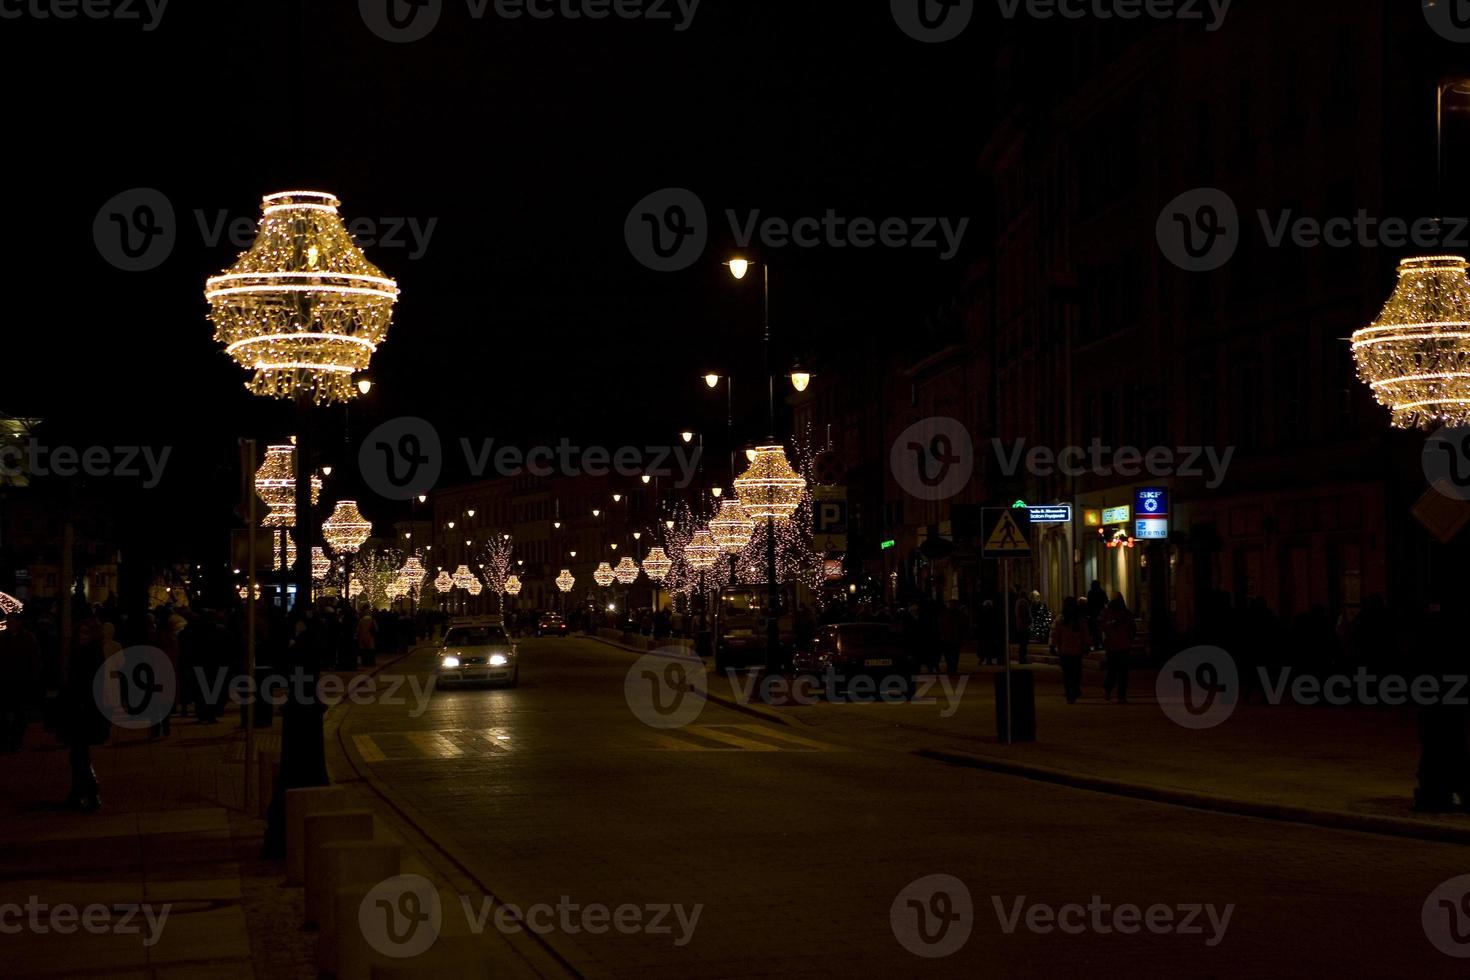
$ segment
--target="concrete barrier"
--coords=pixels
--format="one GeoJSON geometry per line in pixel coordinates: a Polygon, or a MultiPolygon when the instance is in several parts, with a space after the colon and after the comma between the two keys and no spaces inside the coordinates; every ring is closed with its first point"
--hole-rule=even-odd
{"type": "Polygon", "coordinates": [[[287,791],[285,800],[287,860],[286,864],[287,884],[298,885],[303,884],[305,871],[305,848],[304,827],[306,815],[320,811],[347,809],[348,797],[343,789],[332,787],[305,787],[287,791]]]}
{"type": "MultiPolygon", "coordinates": [[[[436,948],[457,937],[468,938],[468,929],[458,896],[440,890],[438,894],[442,912],[440,927],[431,942],[428,936],[420,936],[418,932],[423,926],[413,926],[395,917],[393,928],[403,927],[401,932],[390,937],[380,916],[387,914],[371,908],[367,910],[368,921],[375,923],[373,939],[365,935],[362,926],[363,904],[375,885],[355,885],[339,890],[336,895],[335,919],[337,936],[337,954],[336,973],[338,980],[372,980],[382,970],[416,969],[419,960],[426,960],[436,948]],[[400,955],[392,955],[389,950],[397,950],[400,955]]],[[[416,977],[419,973],[401,974],[416,977]]]]}
{"type": "Polygon", "coordinates": [[[339,933],[344,928],[356,931],[359,925],[355,919],[343,922],[338,919],[338,903],[335,897],[344,892],[361,896],[380,882],[398,875],[402,869],[405,848],[399,843],[381,841],[338,841],[325,844],[321,849],[322,873],[316,887],[308,880],[308,901],[314,900],[318,919],[317,965],[320,973],[335,974],[338,968],[339,933]]]}
{"type": "Polygon", "coordinates": [[[330,843],[348,841],[372,841],[374,834],[374,816],[369,810],[337,810],[319,812],[308,815],[304,822],[305,854],[305,925],[309,927],[317,925],[319,917],[319,903],[327,893],[324,889],[325,863],[323,852],[324,846],[330,843]]]}

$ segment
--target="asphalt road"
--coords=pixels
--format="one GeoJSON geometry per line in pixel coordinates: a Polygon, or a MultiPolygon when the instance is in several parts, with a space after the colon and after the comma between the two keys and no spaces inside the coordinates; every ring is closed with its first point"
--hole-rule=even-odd
{"type": "MultiPolygon", "coordinates": [[[[639,657],[588,639],[521,640],[521,684],[513,689],[434,691],[418,711],[407,682],[400,703],[353,706],[341,730],[372,775],[423,817],[424,831],[463,860],[502,902],[546,907],[538,921],[547,941],[587,971],[628,977],[901,975],[910,971],[959,976],[1464,976],[1466,963],[1435,948],[1420,917],[1432,892],[1446,880],[1470,872],[1470,854],[1463,847],[1312,828],[1128,800],[924,761],[896,747],[777,725],[710,703],[682,728],[654,728],[641,696],[629,698],[624,682],[639,657]]],[[[422,650],[394,669],[421,684],[433,667],[432,653],[422,650]]],[[[1435,903],[1431,920],[1447,927],[1451,911],[1435,903]]]]}

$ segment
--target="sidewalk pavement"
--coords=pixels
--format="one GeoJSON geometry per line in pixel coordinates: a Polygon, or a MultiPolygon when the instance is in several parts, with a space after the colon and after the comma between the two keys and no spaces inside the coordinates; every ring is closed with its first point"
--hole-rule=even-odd
{"type": "Polygon", "coordinates": [[[910,703],[827,703],[770,707],[745,694],[752,675],[708,675],[709,698],[781,723],[820,730],[826,738],[854,740],[868,747],[909,752],[939,761],[1161,802],[1267,818],[1470,844],[1470,814],[1414,814],[1411,807],[1420,750],[1413,707],[1355,707],[1240,704],[1223,724],[1197,731],[1173,723],[1155,698],[1155,671],[1134,670],[1128,705],[1104,701],[1101,671],[1087,667],[1082,700],[1068,706],[1062,692],[1060,668],[1048,665],[1014,666],[1035,677],[1037,742],[1006,746],[998,739],[993,676],[1000,668],[976,668],[974,655],[967,652],[959,678],[926,677],[927,696],[910,703]]]}
{"type": "MultiPolygon", "coordinates": [[[[284,913],[274,870],[257,862],[263,822],[244,812],[244,740],[236,712],[210,727],[176,717],[171,737],[149,742],[146,732],[115,729],[108,743],[93,750],[104,810],[87,816],[59,805],[69,789],[68,751],[38,725],[30,726],[22,752],[0,756],[0,780],[7,789],[0,816],[0,903],[21,905],[26,918],[19,933],[5,936],[4,975],[21,977],[84,976],[183,978],[229,978],[313,976],[309,944],[269,926],[284,913]],[[94,928],[80,928],[90,906],[94,928]]],[[[268,751],[279,751],[278,728],[257,732],[256,745],[268,751]]]]}
{"type": "MultiPolygon", "coordinates": [[[[170,737],[150,742],[146,732],[114,728],[109,742],[92,750],[104,809],[88,816],[59,805],[69,789],[68,751],[37,724],[30,725],[22,752],[0,755],[0,783],[7,787],[0,810],[0,923],[6,927],[0,973],[5,977],[86,977],[227,980],[257,978],[316,978],[317,934],[304,929],[304,892],[300,886],[285,886],[283,864],[259,859],[266,822],[258,816],[258,780],[253,766],[246,810],[245,739],[237,706],[228,705],[214,726],[175,716],[170,737]],[[10,904],[21,906],[21,931],[9,935],[17,920],[10,904]],[[91,906],[94,928],[79,928],[91,906]]],[[[338,751],[332,774],[358,807],[373,809],[390,831],[413,847],[412,869],[442,884],[445,878],[417,859],[433,846],[415,838],[399,816],[342,763],[338,751]]],[[[281,723],[278,711],[272,728],[255,729],[253,749],[279,759],[281,723]]],[[[328,713],[328,752],[332,754],[339,708],[328,713]]]]}

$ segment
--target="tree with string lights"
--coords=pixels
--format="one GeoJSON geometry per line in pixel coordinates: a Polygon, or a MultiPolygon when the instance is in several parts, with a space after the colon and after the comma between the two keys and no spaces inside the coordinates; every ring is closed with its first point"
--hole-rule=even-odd
{"type": "Polygon", "coordinates": [[[405,562],[404,553],[396,549],[389,548],[360,552],[353,563],[353,577],[361,587],[360,598],[376,609],[385,608],[391,604],[390,585],[397,577],[405,562]]]}
{"type": "Polygon", "coordinates": [[[481,566],[482,578],[487,588],[496,595],[500,613],[504,611],[506,586],[513,562],[513,547],[509,534],[493,536],[480,552],[478,561],[481,566]]]}

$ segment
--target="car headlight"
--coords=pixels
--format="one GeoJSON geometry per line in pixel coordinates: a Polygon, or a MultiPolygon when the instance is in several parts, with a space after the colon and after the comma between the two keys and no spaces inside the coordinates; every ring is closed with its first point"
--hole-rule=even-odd
{"type": "Polygon", "coordinates": [[[505,666],[508,662],[508,658],[506,655],[497,653],[490,656],[489,661],[490,666],[498,667],[505,666]]]}
{"type": "Polygon", "coordinates": [[[443,658],[442,666],[446,668],[456,668],[460,666],[460,662],[458,658],[453,656],[447,656],[443,658]]]}

